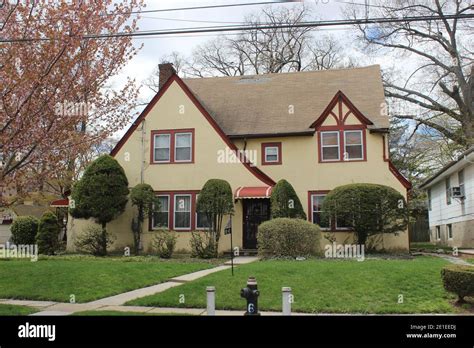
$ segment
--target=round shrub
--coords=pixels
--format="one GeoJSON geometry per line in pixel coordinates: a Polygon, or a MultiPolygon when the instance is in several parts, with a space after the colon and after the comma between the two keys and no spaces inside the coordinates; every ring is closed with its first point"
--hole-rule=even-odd
{"type": "Polygon", "coordinates": [[[42,217],[39,222],[38,231],[36,237],[36,241],[38,245],[39,253],[42,254],[53,255],[58,250],[59,246],[59,235],[60,229],[56,215],[54,213],[47,211],[42,217]]]}
{"type": "Polygon", "coordinates": [[[320,254],[321,250],[320,247],[321,233],[318,226],[302,219],[280,218],[276,218],[262,223],[259,227],[257,237],[259,254],[265,257],[290,257],[307,256],[320,254]]]}
{"type": "Polygon", "coordinates": [[[460,302],[464,302],[464,297],[469,296],[474,296],[474,267],[470,266],[456,265],[450,265],[442,268],[441,275],[443,280],[443,284],[446,290],[453,293],[457,294],[460,302]]]}
{"type": "Polygon", "coordinates": [[[17,245],[30,245],[35,243],[36,235],[38,231],[38,219],[32,216],[23,216],[16,218],[11,227],[12,238],[12,242],[17,245]]]}

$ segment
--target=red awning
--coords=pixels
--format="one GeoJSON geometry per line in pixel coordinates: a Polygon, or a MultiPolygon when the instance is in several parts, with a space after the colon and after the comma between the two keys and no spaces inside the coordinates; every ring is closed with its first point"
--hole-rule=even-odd
{"type": "Polygon", "coordinates": [[[267,186],[263,187],[239,187],[236,191],[235,195],[235,199],[244,199],[265,198],[270,198],[271,190],[272,192],[272,187],[270,186],[267,186]]]}
{"type": "Polygon", "coordinates": [[[67,199],[58,199],[60,200],[56,200],[52,202],[51,201],[50,207],[68,207],[69,205],[69,200],[67,199]]]}

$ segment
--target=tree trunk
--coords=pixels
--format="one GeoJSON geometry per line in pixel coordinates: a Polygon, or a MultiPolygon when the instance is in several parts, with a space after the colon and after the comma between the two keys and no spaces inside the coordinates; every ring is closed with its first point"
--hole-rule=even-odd
{"type": "Polygon", "coordinates": [[[102,256],[106,256],[107,254],[107,238],[106,223],[102,223],[102,237],[101,244],[102,250],[102,256]]]}

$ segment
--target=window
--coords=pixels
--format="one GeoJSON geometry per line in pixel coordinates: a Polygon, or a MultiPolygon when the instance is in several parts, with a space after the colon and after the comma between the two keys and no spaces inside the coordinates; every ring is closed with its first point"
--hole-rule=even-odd
{"type": "Polygon", "coordinates": [[[159,204],[158,209],[154,209],[152,223],[152,228],[155,229],[165,228],[169,228],[169,206],[170,196],[168,195],[160,195],[159,194],[158,199],[159,204]]]}
{"type": "Polygon", "coordinates": [[[192,133],[175,133],[175,161],[178,162],[190,162],[192,159],[192,133]]]}
{"type": "Polygon", "coordinates": [[[151,163],[159,164],[162,163],[190,163],[194,162],[194,132],[193,128],[188,130],[180,130],[152,131],[152,146],[151,163]]]}
{"type": "Polygon", "coordinates": [[[157,134],[155,135],[154,136],[154,153],[153,162],[169,162],[170,160],[170,134],[157,134]]]}
{"type": "Polygon", "coordinates": [[[319,225],[322,228],[329,229],[330,227],[329,219],[328,218],[323,216],[322,205],[323,202],[326,195],[327,194],[314,194],[312,195],[311,196],[311,206],[312,222],[319,225]]]}
{"type": "Polygon", "coordinates": [[[281,164],[282,162],[281,143],[262,143],[262,165],[281,164]]]}
{"type": "Polygon", "coordinates": [[[179,229],[191,229],[191,199],[192,195],[188,194],[175,194],[174,197],[174,228],[178,230],[179,229]]]}
{"type": "Polygon", "coordinates": [[[334,132],[321,132],[321,155],[322,161],[338,161],[340,158],[340,153],[339,132],[336,131],[334,132]]]}
{"type": "Polygon", "coordinates": [[[440,226],[436,226],[436,239],[439,240],[441,239],[441,230],[440,226]]]}
{"type": "Polygon", "coordinates": [[[358,131],[345,131],[344,133],[345,151],[344,156],[344,160],[363,160],[363,140],[362,131],[356,130],[358,131]]]}
{"type": "MultiPolygon", "coordinates": [[[[210,227],[210,223],[208,220],[208,218],[206,213],[201,213],[196,211],[196,229],[207,229],[210,227]]],[[[198,196],[197,194],[196,197],[196,201],[197,203],[198,196]]]]}
{"type": "Polygon", "coordinates": [[[447,238],[449,239],[453,239],[453,237],[452,224],[448,224],[447,227],[447,238]]]}
{"type": "Polygon", "coordinates": [[[450,205],[451,203],[451,186],[450,179],[448,176],[445,181],[446,197],[446,201],[447,205],[450,205]]]}
{"type": "Polygon", "coordinates": [[[458,172],[458,181],[461,193],[463,197],[466,197],[465,190],[464,173],[464,169],[458,172]]]}

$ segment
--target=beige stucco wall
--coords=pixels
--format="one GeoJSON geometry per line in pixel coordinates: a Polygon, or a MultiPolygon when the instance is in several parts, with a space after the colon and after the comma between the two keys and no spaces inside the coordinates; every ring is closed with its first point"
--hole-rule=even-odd
{"type": "MultiPolygon", "coordinates": [[[[142,166],[144,182],[149,184],[157,191],[200,190],[206,181],[211,178],[225,179],[230,183],[234,192],[239,186],[267,186],[240,163],[218,163],[218,151],[227,147],[224,141],[187,96],[177,83],[173,82],[145,119],[143,132],[140,125],[115,156],[126,172],[131,188],[140,182],[142,166]],[[152,130],[185,129],[193,128],[195,138],[194,163],[184,164],[150,164],[150,143],[152,130]]],[[[239,149],[255,150],[257,154],[257,166],[276,181],[283,178],[289,181],[294,187],[308,215],[308,191],[317,190],[330,190],[340,185],[351,183],[376,183],[392,186],[406,196],[406,190],[389,170],[388,163],[383,160],[383,137],[379,134],[370,134],[367,130],[367,162],[318,163],[317,136],[307,136],[248,140],[246,144],[241,139],[234,142],[239,149]],[[282,142],[282,165],[273,165],[261,166],[261,142],[282,142]]],[[[131,221],[134,210],[128,205],[126,212],[108,225],[108,230],[117,237],[112,249],[120,250],[132,244],[131,221]]],[[[68,250],[73,251],[75,238],[92,222],[70,218],[68,229],[68,250]]],[[[397,236],[384,236],[383,246],[387,249],[408,250],[408,233],[404,232],[397,236]]],[[[237,200],[233,220],[234,245],[242,247],[242,204],[237,200]]],[[[178,232],[177,249],[189,250],[190,231],[178,232]]],[[[143,236],[144,250],[148,251],[154,233],[148,231],[148,223],[145,223],[143,236]]],[[[220,251],[230,250],[230,236],[221,236],[220,251]]],[[[337,232],[338,241],[345,239],[346,232],[337,232]]],[[[351,124],[356,121],[350,119],[351,124]]]]}

